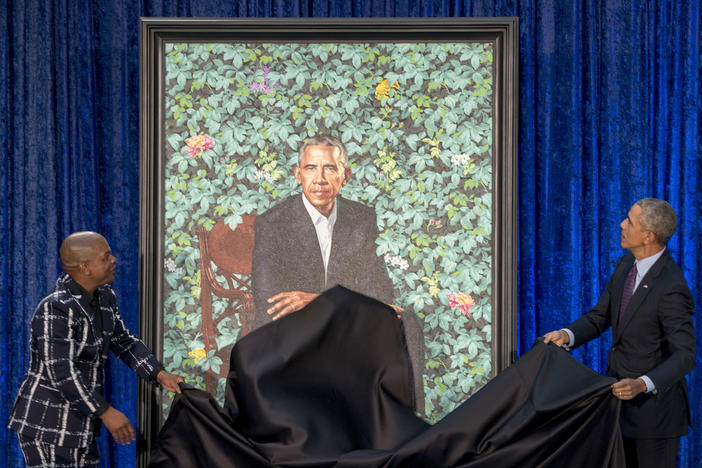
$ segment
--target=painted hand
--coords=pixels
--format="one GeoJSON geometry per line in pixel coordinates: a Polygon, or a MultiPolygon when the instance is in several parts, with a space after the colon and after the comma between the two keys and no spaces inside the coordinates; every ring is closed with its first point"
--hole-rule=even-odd
{"type": "Polygon", "coordinates": [[[403,311],[404,313],[404,308],[400,307],[402,306],[392,304],[388,304],[395,312],[398,318],[400,318],[400,315],[403,311]]]}
{"type": "Polygon", "coordinates": [[[318,294],[299,291],[280,292],[267,300],[267,302],[273,305],[267,309],[267,313],[272,316],[272,320],[276,320],[283,316],[287,315],[304,307],[317,297],[320,295],[318,294]]]}

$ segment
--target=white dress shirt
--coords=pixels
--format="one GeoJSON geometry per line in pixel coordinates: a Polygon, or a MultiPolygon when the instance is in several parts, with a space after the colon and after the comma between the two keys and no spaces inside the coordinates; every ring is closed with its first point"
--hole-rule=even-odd
{"type": "Polygon", "coordinates": [[[325,282],[326,284],[327,271],[330,254],[332,239],[334,225],[337,217],[337,207],[335,202],[331,213],[328,218],[323,215],[309,202],[304,194],[302,194],[303,203],[314,225],[323,260],[325,275],[325,282]]]}

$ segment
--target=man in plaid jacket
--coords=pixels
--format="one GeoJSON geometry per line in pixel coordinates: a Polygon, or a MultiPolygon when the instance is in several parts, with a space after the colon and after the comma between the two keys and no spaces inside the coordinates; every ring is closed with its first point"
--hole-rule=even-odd
{"type": "Polygon", "coordinates": [[[133,427],[125,415],[111,406],[103,397],[104,366],[109,349],[140,376],[157,382],[170,391],[180,393],[179,384],[183,379],[167,372],[143,342],[129,332],[119,313],[114,292],[107,284],[113,281],[116,260],[103,236],[93,232],[78,232],[66,238],[60,247],[60,258],[66,274],[59,277],[53,290],[39,303],[31,322],[29,369],[20,386],[8,427],[16,431],[28,466],[57,467],[98,466],[99,460],[96,438],[103,422],[118,444],[127,444],[135,439],[133,427]]]}

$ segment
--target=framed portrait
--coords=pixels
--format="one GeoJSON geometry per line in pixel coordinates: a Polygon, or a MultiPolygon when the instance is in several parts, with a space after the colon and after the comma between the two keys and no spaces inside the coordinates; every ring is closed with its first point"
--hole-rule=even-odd
{"type": "MultiPolygon", "coordinates": [[[[517,18],[213,19],[141,19],[140,333],[168,370],[223,401],[230,351],[239,339],[258,325],[252,261],[260,233],[256,233],[256,218],[290,199],[304,197],[296,174],[302,145],[310,138],[331,136],[344,146],[349,174],[338,195],[376,215],[367,244],[392,288],[390,302],[416,319],[422,338],[419,369],[424,397],[418,413],[431,423],[439,420],[512,362],[516,354],[516,247],[518,47],[517,18]]],[[[165,418],[172,397],[147,384],[139,384],[139,427],[147,447],[165,418]]],[[[292,252],[275,252],[282,276],[292,252]]],[[[292,236],[298,228],[286,226],[292,236]]]]}

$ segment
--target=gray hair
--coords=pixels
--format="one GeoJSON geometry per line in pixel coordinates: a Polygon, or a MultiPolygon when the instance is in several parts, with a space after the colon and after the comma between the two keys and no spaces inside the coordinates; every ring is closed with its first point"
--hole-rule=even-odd
{"type": "Polygon", "coordinates": [[[642,210],[639,220],[643,228],[653,233],[658,243],[665,245],[675,232],[677,223],[677,217],[675,212],[671,205],[666,201],[654,198],[644,198],[635,203],[640,206],[642,210]]]}
{"type": "Polygon", "coordinates": [[[321,134],[316,136],[306,139],[299,150],[299,155],[298,164],[301,164],[302,158],[307,147],[312,146],[328,146],[337,148],[339,151],[334,153],[336,162],[343,177],[343,170],[346,166],[348,161],[347,151],[340,139],[326,134],[321,134]]]}

